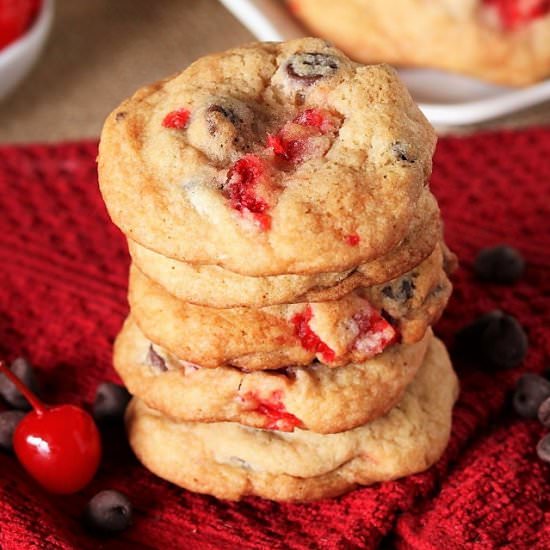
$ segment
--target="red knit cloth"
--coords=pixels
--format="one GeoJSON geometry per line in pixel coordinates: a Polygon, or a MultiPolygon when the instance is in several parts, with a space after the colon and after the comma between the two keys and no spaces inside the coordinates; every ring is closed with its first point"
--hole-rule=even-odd
{"type": "MultiPolygon", "coordinates": [[[[549,468],[537,459],[534,447],[543,430],[536,421],[518,420],[508,408],[506,397],[521,371],[543,371],[550,355],[550,130],[537,129],[439,140],[431,186],[439,199],[446,225],[447,241],[461,259],[461,269],[454,277],[455,293],[436,331],[451,345],[455,330],[486,310],[498,307],[517,316],[528,332],[531,347],[523,367],[510,372],[488,373],[471,365],[456,363],[463,391],[455,410],[452,440],[443,458],[429,472],[355,491],[341,498],[309,504],[277,504],[252,497],[235,504],[187,492],[152,476],[134,458],[119,427],[104,435],[105,456],[94,482],[81,493],[67,497],[50,496],[34,484],[12,456],[0,455],[0,548],[9,549],[175,548],[324,548],[328,549],[373,548],[382,542],[393,547],[437,550],[501,548],[550,548],[550,511],[549,468]],[[107,487],[128,493],[135,507],[134,526],[116,538],[99,540],[84,532],[79,517],[89,497],[107,487]],[[520,248],[529,265],[521,282],[511,288],[477,283],[471,275],[472,260],[480,247],[505,242],[520,248]]],[[[0,147],[0,355],[9,359],[25,353],[37,367],[50,403],[70,402],[90,406],[98,381],[117,380],[110,363],[113,340],[127,311],[125,293],[129,260],[123,237],[109,221],[96,185],[96,143],[86,142],[50,146],[0,147]]]]}

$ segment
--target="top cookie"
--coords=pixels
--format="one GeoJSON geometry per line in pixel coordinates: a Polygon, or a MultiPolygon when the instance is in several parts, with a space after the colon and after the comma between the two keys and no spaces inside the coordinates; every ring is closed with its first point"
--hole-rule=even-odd
{"type": "Polygon", "coordinates": [[[302,39],[283,43],[260,43],[201,58],[180,74],[139,90],[133,97],[123,102],[108,118],[103,129],[98,160],[101,190],[113,221],[134,241],[163,255],[190,263],[219,265],[241,274],[254,276],[342,271],[380,256],[397,245],[406,234],[422,190],[430,174],[436,135],[394,73],[388,66],[364,66],[350,61],[345,55],[318,39],[302,39]]]}

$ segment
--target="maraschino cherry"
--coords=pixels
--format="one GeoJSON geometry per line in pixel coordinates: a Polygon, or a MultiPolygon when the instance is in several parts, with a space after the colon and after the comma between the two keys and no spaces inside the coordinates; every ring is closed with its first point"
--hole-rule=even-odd
{"type": "Polygon", "coordinates": [[[18,424],[13,437],[13,448],[18,459],[31,476],[48,491],[59,494],[69,494],[80,490],[90,482],[97,470],[101,456],[101,439],[97,428],[92,417],[82,409],[73,405],[49,406],[43,403],[0,360],[0,372],[10,379],[21,393],[25,396],[33,408],[18,424]]]}

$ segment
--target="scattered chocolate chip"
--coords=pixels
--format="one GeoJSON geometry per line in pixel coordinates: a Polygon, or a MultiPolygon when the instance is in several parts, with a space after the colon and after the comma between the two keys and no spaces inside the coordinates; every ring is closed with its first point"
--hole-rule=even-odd
{"type": "Polygon", "coordinates": [[[127,114],[126,112],[122,111],[118,112],[117,112],[115,116],[115,120],[118,122],[126,118],[127,114]]]}
{"type": "Polygon", "coordinates": [[[413,297],[414,293],[415,285],[412,279],[407,277],[400,279],[393,284],[386,286],[382,288],[382,293],[387,297],[393,300],[404,303],[413,297]]]}
{"type": "Polygon", "coordinates": [[[539,442],[537,445],[537,453],[540,459],[546,462],[550,463],[550,434],[546,434],[539,442]]]}
{"type": "Polygon", "coordinates": [[[468,357],[488,361],[491,367],[502,368],[513,368],[519,365],[527,353],[528,343],[527,337],[522,327],[515,318],[498,310],[494,310],[480,317],[459,331],[456,336],[455,343],[458,352],[468,357]]]}
{"type": "MultiPolygon", "coordinates": [[[[16,409],[25,410],[30,410],[32,407],[25,397],[20,393],[12,382],[4,375],[0,375],[0,394],[6,402],[16,409]]],[[[23,357],[19,357],[12,362],[10,369],[34,394],[40,395],[40,389],[37,382],[34,371],[29,361],[23,357]]]]}
{"type": "Polygon", "coordinates": [[[120,532],[128,528],[131,523],[132,517],[132,505],[126,496],[119,492],[114,490],[103,490],[96,494],[89,502],[86,508],[84,518],[85,523],[89,529],[104,534],[112,534],[120,532]]]}
{"type": "Polygon", "coordinates": [[[412,156],[407,145],[400,142],[396,142],[392,144],[392,151],[396,159],[402,162],[411,163],[415,163],[416,159],[412,156]]]}
{"type": "Polygon", "coordinates": [[[536,418],[541,405],[550,395],[550,383],[542,377],[533,373],[528,373],[521,376],[517,383],[513,398],[513,405],[516,412],[524,418],[536,418]]]}
{"type": "Polygon", "coordinates": [[[493,320],[488,326],[483,333],[481,341],[481,347],[484,357],[489,360],[494,367],[507,369],[517,367],[524,359],[528,349],[528,341],[526,333],[520,323],[512,315],[502,314],[502,316],[493,320]]]}
{"type": "Polygon", "coordinates": [[[287,63],[286,68],[288,74],[292,77],[303,81],[307,84],[310,84],[337,71],[340,65],[339,59],[335,56],[327,54],[315,52],[305,52],[294,54],[287,63]]]}
{"type": "Polygon", "coordinates": [[[23,411],[13,410],[0,412],[0,449],[4,451],[11,452],[13,449],[13,435],[17,426],[27,413],[23,411]]]}
{"type": "Polygon", "coordinates": [[[537,415],[539,420],[544,427],[550,428],[550,397],[548,397],[540,404],[537,415]]]}
{"type": "Polygon", "coordinates": [[[510,284],[516,282],[523,274],[525,267],[525,262],[518,250],[509,246],[503,244],[494,247],[482,249],[478,254],[474,263],[474,272],[479,279],[485,281],[502,284],[510,284]]]}
{"type": "Polygon", "coordinates": [[[109,420],[119,419],[123,417],[127,405],[131,398],[127,389],[120,385],[108,382],[104,382],[99,385],[96,391],[95,400],[93,406],[93,413],[95,420],[99,422],[109,420]]]}
{"type": "Polygon", "coordinates": [[[168,371],[164,358],[159,355],[155,350],[152,344],[151,344],[148,351],[147,357],[147,361],[150,366],[162,372],[168,371]]]}

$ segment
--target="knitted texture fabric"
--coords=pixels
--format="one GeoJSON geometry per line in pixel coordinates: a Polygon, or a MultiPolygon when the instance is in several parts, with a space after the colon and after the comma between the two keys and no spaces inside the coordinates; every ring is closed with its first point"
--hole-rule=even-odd
{"type": "MultiPolygon", "coordinates": [[[[528,332],[530,348],[522,367],[509,371],[491,372],[484,366],[455,361],[463,389],[455,410],[451,441],[442,459],[428,472],[354,491],[340,498],[307,504],[278,504],[251,497],[240,503],[224,502],[177,488],[151,475],[133,458],[120,425],[103,432],[104,455],[98,475],[86,489],[75,495],[60,497],[47,494],[28,477],[12,456],[0,454],[0,547],[4,550],[21,549],[164,548],[289,548],[374,548],[379,545],[410,549],[548,548],[550,544],[550,514],[549,467],[536,459],[535,444],[545,431],[537,422],[517,419],[509,408],[509,393],[522,371],[542,371],[550,365],[550,130],[536,129],[518,132],[500,132],[465,138],[446,138],[439,140],[431,185],[441,205],[448,244],[458,255],[462,266],[453,277],[455,292],[436,331],[451,348],[456,330],[487,310],[499,308],[516,316],[528,332]],[[135,507],[133,527],[113,539],[98,539],[84,531],[80,517],[89,497],[107,487],[127,493],[135,507]],[[479,248],[503,242],[516,246],[527,259],[527,270],[521,281],[511,287],[477,282],[472,273],[472,262],[479,248]]],[[[47,403],[75,403],[90,408],[98,382],[117,379],[111,365],[112,342],[128,310],[125,297],[129,259],[123,237],[108,219],[97,185],[95,141],[45,146],[0,146],[0,355],[8,360],[26,354],[36,366],[47,403]]]]}

